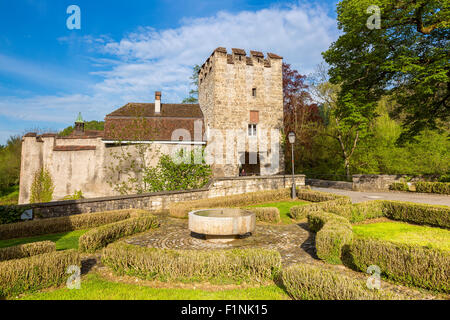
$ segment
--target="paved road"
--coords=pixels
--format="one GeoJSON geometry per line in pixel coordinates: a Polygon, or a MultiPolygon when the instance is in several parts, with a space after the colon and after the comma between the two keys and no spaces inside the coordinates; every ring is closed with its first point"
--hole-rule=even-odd
{"type": "Polygon", "coordinates": [[[363,202],[365,201],[381,199],[390,200],[396,200],[430,204],[445,205],[450,206],[450,195],[442,195],[421,193],[409,192],[361,192],[338,189],[315,187],[310,187],[314,190],[333,193],[338,194],[345,195],[350,197],[353,203],[363,202]]]}

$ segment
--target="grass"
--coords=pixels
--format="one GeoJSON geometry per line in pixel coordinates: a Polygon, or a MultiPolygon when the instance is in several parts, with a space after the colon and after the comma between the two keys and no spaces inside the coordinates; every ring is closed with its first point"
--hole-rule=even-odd
{"type": "Polygon", "coordinates": [[[306,201],[296,200],[290,201],[282,201],[266,203],[255,205],[249,206],[249,208],[254,207],[276,207],[279,209],[280,213],[281,220],[283,224],[288,224],[295,223],[295,221],[290,218],[288,214],[291,207],[293,206],[302,205],[306,205],[310,203],[306,201]]]}
{"type": "Polygon", "coordinates": [[[22,238],[10,239],[4,240],[0,240],[0,248],[8,247],[23,244],[47,240],[55,242],[56,246],[56,250],[78,249],[78,238],[89,230],[77,230],[75,231],[54,234],[50,234],[38,236],[22,238]]]}
{"type": "Polygon", "coordinates": [[[16,204],[18,203],[19,193],[19,186],[17,185],[18,186],[13,186],[9,188],[1,193],[0,194],[0,205],[11,205],[16,204]]]}
{"type": "Polygon", "coordinates": [[[356,235],[362,237],[374,238],[399,243],[412,244],[445,250],[450,250],[450,231],[445,229],[434,227],[415,225],[402,222],[382,222],[378,223],[355,225],[353,226],[353,230],[356,235]]]}
{"type": "Polygon", "coordinates": [[[275,285],[271,285],[252,288],[234,289],[215,291],[210,291],[194,289],[170,288],[155,288],[139,285],[113,282],[103,279],[97,274],[89,274],[82,279],[80,290],[75,289],[61,288],[50,291],[38,292],[29,294],[19,297],[19,299],[26,300],[284,300],[289,299],[288,295],[280,288],[275,285]]]}

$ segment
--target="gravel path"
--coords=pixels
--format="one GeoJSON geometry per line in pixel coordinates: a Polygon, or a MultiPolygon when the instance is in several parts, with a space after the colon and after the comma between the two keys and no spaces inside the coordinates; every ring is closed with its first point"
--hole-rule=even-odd
{"type": "Polygon", "coordinates": [[[396,200],[430,204],[450,206],[450,195],[443,195],[422,193],[410,192],[398,192],[394,191],[390,192],[363,192],[329,188],[311,187],[312,190],[314,190],[332,193],[349,196],[354,204],[355,203],[373,200],[396,200]]]}

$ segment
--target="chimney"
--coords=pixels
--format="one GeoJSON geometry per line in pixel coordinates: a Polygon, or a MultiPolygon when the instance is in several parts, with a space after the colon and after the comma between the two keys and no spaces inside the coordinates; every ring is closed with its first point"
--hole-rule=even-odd
{"type": "Polygon", "coordinates": [[[161,93],[160,91],[156,91],[155,94],[155,114],[159,114],[161,111],[161,93]]]}

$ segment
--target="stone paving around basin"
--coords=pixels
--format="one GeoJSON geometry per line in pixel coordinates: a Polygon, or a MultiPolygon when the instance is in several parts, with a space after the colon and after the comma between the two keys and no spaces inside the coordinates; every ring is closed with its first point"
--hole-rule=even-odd
{"type": "MultiPolygon", "coordinates": [[[[161,224],[159,228],[138,235],[132,236],[124,240],[127,243],[141,246],[168,249],[204,249],[208,250],[219,249],[246,248],[262,248],[275,249],[280,252],[284,266],[296,263],[300,263],[317,264],[343,274],[362,279],[367,279],[369,275],[351,270],[341,265],[333,265],[327,264],[319,260],[315,253],[315,238],[314,234],[309,232],[306,223],[286,225],[279,225],[257,224],[255,232],[250,236],[238,239],[229,243],[216,243],[208,242],[198,235],[192,235],[188,228],[188,221],[184,219],[177,219],[168,217],[165,215],[159,215],[158,218],[161,224]]],[[[407,295],[413,299],[434,299],[439,298],[435,295],[427,291],[410,288],[382,281],[382,288],[407,295]]],[[[438,296],[441,298],[449,298],[446,296],[438,296]]]]}

